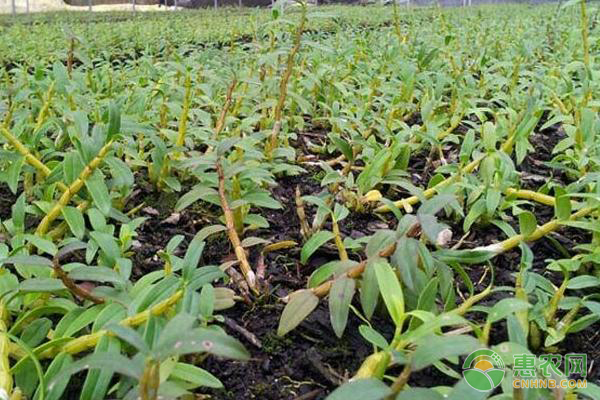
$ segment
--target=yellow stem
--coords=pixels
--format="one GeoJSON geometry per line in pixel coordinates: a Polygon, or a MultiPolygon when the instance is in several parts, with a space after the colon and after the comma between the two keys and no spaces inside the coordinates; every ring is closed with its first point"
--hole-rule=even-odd
{"type": "Polygon", "coordinates": [[[188,120],[189,108],[191,96],[191,78],[188,73],[185,80],[185,90],[182,113],[179,124],[178,136],[176,142],[176,146],[181,147],[185,144],[185,138],[187,130],[187,124],[188,120]]]}
{"type": "Polygon", "coordinates": [[[13,380],[10,371],[9,355],[10,353],[10,341],[7,334],[8,330],[7,323],[7,313],[6,307],[3,301],[0,301],[0,390],[4,391],[9,396],[13,389],[13,380]]]}
{"type": "Polygon", "coordinates": [[[51,224],[60,214],[63,208],[67,206],[73,196],[75,196],[83,186],[88,178],[101,163],[111,148],[113,142],[109,141],[100,151],[96,157],[86,166],[75,181],[70,185],[47,215],[41,221],[36,230],[36,235],[44,235],[48,230],[51,224]]]}
{"type": "Polygon", "coordinates": [[[534,191],[519,189],[509,188],[505,190],[505,195],[512,195],[518,198],[534,201],[538,203],[551,206],[555,206],[555,197],[543,194],[534,191]]]}
{"type": "MultiPolygon", "coordinates": [[[[55,348],[49,349],[43,352],[39,356],[40,359],[45,358],[50,358],[61,352],[66,352],[70,354],[76,354],[93,348],[103,336],[112,335],[111,331],[101,330],[94,333],[81,336],[69,342],[55,348]]],[[[124,319],[120,323],[121,325],[131,327],[139,326],[147,321],[151,315],[156,316],[163,314],[168,310],[182,298],[184,291],[179,290],[168,298],[150,308],[135,315],[124,319]]]]}
{"type": "Polygon", "coordinates": [[[33,132],[35,133],[41,128],[44,123],[46,119],[51,102],[53,94],[54,82],[52,82],[48,90],[45,101],[39,113],[37,118],[35,127],[33,132]]]}
{"type": "Polygon", "coordinates": [[[339,228],[339,227],[335,218],[332,218],[332,228],[334,236],[334,239],[339,255],[341,261],[345,261],[348,260],[348,256],[344,245],[343,242],[339,228]]]}
{"type": "MultiPolygon", "coordinates": [[[[445,179],[422,193],[422,196],[427,199],[432,197],[440,189],[460,179],[461,173],[457,173],[454,175],[445,179]]],[[[396,201],[393,204],[397,207],[403,207],[408,213],[412,210],[411,206],[420,203],[420,197],[416,196],[412,196],[410,197],[396,201]]],[[[468,164],[462,169],[462,173],[470,173],[478,167],[483,157],[479,157],[468,164]]],[[[383,205],[375,209],[375,212],[382,213],[392,211],[387,205],[383,205]]]]}
{"type": "MultiPolygon", "coordinates": [[[[520,234],[509,238],[501,242],[486,246],[476,248],[475,250],[487,250],[499,254],[508,251],[517,246],[524,241],[528,241],[528,242],[537,240],[548,234],[557,230],[561,226],[561,222],[557,219],[554,219],[537,228],[531,235],[527,236],[520,234]]],[[[588,215],[592,213],[595,209],[587,206],[572,214],[569,219],[573,221],[588,215]]]]}

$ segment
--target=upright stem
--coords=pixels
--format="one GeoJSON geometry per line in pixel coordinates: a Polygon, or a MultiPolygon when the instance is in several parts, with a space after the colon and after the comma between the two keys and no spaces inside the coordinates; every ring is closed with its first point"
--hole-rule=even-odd
{"type": "Polygon", "coordinates": [[[589,42],[589,37],[588,20],[587,13],[586,0],[581,0],[581,31],[583,47],[583,58],[584,64],[586,68],[586,73],[590,73],[590,65],[589,42]]]}
{"type": "Polygon", "coordinates": [[[67,70],[69,78],[73,77],[72,76],[72,75],[74,56],[75,38],[71,38],[70,40],[69,47],[67,55],[67,70]]]}
{"type": "Polygon", "coordinates": [[[237,259],[240,264],[240,268],[249,287],[256,293],[256,277],[248,261],[240,240],[235,228],[235,224],[233,214],[227,201],[225,190],[225,179],[223,169],[219,160],[217,161],[216,166],[218,177],[218,190],[221,206],[223,210],[229,239],[234,249],[237,259]]]}
{"type": "Polygon", "coordinates": [[[11,394],[13,387],[13,379],[10,370],[9,355],[10,341],[7,332],[8,332],[7,319],[8,313],[4,302],[0,299],[0,391],[4,391],[7,396],[11,394]]]}
{"type": "Polygon", "coordinates": [[[287,58],[286,67],[281,79],[279,87],[279,97],[273,112],[274,124],[267,150],[269,157],[272,153],[272,152],[278,145],[278,138],[281,127],[281,116],[287,94],[287,85],[293,71],[295,57],[300,48],[302,35],[306,21],[306,17],[307,7],[305,3],[302,3],[302,10],[301,19],[295,33],[294,44],[287,58]]]}
{"type": "Polygon", "coordinates": [[[222,131],[225,125],[225,121],[227,114],[232,102],[232,97],[234,88],[237,84],[237,80],[234,78],[230,85],[229,85],[227,90],[225,102],[220,114],[219,118],[215,126],[214,135],[213,139],[217,140],[219,135],[222,131]]]}
{"type": "Polygon", "coordinates": [[[181,117],[179,123],[178,136],[176,142],[176,146],[181,147],[184,145],[187,128],[189,109],[191,97],[191,78],[189,72],[185,79],[185,89],[184,98],[181,117]]]}

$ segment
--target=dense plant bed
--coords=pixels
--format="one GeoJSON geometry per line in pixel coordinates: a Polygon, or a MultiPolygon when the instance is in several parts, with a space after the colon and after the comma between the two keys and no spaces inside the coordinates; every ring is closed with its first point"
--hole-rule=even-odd
{"type": "MultiPolygon", "coordinates": [[[[501,6],[446,10],[385,7],[278,7],[263,11],[232,10],[140,16],[124,22],[121,14],[108,14],[91,26],[69,13],[6,25],[0,34],[21,40],[3,41],[0,95],[0,223],[0,397],[47,399],[161,398],[276,399],[600,399],[599,199],[598,38],[595,9],[572,0],[561,7],[501,6]],[[587,379],[587,388],[523,389],[512,386],[521,361],[552,356],[565,360],[569,353],[588,357],[580,370],[558,363],[552,378],[587,379]],[[469,355],[480,348],[494,351],[494,369],[505,378],[491,390],[475,390],[469,378],[469,355]]],[[[527,367],[532,377],[546,378],[547,368],[540,363],[527,367]]]]}

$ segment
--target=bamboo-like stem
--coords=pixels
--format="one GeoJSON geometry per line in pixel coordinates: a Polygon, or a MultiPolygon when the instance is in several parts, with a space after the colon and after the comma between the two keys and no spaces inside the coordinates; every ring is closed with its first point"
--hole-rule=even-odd
{"type": "MultiPolygon", "coordinates": [[[[96,346],[99,340],[106,335],[111,336],[114,334],[106,330],[101,330],[94,333],[81,336],[69,342],[51,349],[46,350],[39,355],[39,359],[50,358],[61,352],[65,352],[71,354],[77,354],[88,350],[96,346]]],[[[135,315],[124,319],[118,323],[121,325],[131,327],[139,326],[147,321],[150,316],[155,316],[162,315],[180,300],[183,296],[184,290],[178,290],[168,298],[150,308],[135,315]]]]}
{"type": "Polygon", "coordinates": [[[335,218],[332,217],[332,228],[334,236],[334,239],[339,255],[341,261],[345,261],[348,260],[348,255],[342,240],[341,235],[338,224],[335,218]]]}
{"type": "Polygon", "coordinates": [[[189,72],[185,79],[185,89],[183,105],[182,109],[182,113],[179,121],[178,136],[176,142],[176,146],[180,147],[184,145],[187,128],[188,117],[191,98],[191,78],[189,72]]]}
{"type": "MultiPolygon", "coordinates": [[[[391,351],[379,351],[367,357],[353,378],[354,379],[361,378],[382,377],[391,361],[391,351]]],[[[487,297],[492,291],[492,284],[487,287],[481,292],[468,298],[458,307],[448,312],[448,314],[457,315],[461,316],[471,309],[473,305],[487,297]]],[[[410,342],[398,336],[390,346],[396,351],[401,351],[408,346],[410,342]]]]}
{"type": "MultiPolygon", "coordinates": [[[[517,246],[522,242],[526,241],[529,242],[537,240],[548,234],[557,230],[561,225],[561,221],[557,219],[554,219],[539,227],[530,235],[526,236],[519,234],[509,238],[501,242],[485,246],[475,248],[474,250],[478,250],[489,251],[498,254],[508,251],[517,246]]],[[[573,221],[591,214],[596,209],[591,207],[585,207],[574,213],[569,218],[569,220],[573,221]]]]}
{"type": "Polygon", "coordinates": [[[267,155],[270,156],[274,150],[278,147],[278,138],[281,127],[282,112],[287,95],[287,88],[288,82],[293,72],[294,63],[295,57],[300,48],[302,35],[306,21],[307,5],[302,1],[302,10],[300,22],[296,30],[294,37],[294,44],[287,57],[286,67],[280,81],[279,90],[279,97],[273,111],[274,125],[271,134],[267,149],[267,155]]]}
{"type": "Polygon", "coordinates": [[[444,131],[440,133],[437,137],[437,140],[441,140],[445,138],[453,132],[460,124],[464,115],[464,112],[460,112],[455,120],[451,122],[450,126],[444,131]]]}
{"type": "Polygon", "coordinates": [[[74,58],[75,38],[71,38],[70,41],[68,50],[67,55],[67,67],[68,77],[72,79],[72,74],[74,58]]]}
{"type": "MultiPolygon", "coordinates": [[[[39,159],[33,155],[25,145],[6,128],[3,125],[0,129],[0,133],[9,143],[16,151],[24,157],[26,162],[37,170],[43,177],[47,177],[51,174],[51,170],[43,163],[39,159]]],[[[68,187],[60,181],[57,185],[62,191],[67,191],[68,187]]]]}
{"type": "Polygon", "coordinates": [[[216,166],[218,177],[218,190],[221,206],[223,210],[229,239],[233,247],[243,275],[251,290],[253,290],[256,294],[256,279],[255,274],[248,261],[240,240],[235,228],[235,224],[233,214],[228,204],[225,192],[225,176],[220,161],[217,161],[216,166]]]}
{"type": "Polygon", "coordinates": [[[215,126],[214,132],[213,139],[217,140],[225,125],[225,120],[230,107],[232,102],[232,98],[233,92],[237,84],[237,79],[234,78],[230,85],[228,87],[226,94],[226,99],[218,119],[215,126]]]}
{"type": "Polygon", "coordinates": [[[47,92],[45,100],[36,120],[36,124],[33,133],[37,132],[41,128],[45,121],[47,116],[50,105],[52,100],[54,88],[54,80],[50,86],[47,92]]]}
{"type": "Polygon", "coordinates": [[[7,334],[8,330],[7,322],[8,312],[4,303],[1,299],[0,302],[0,392],[2,391],[9,397],[13,389],[13,379],[10,370],[9,356],[10,352],[10,340],[7,334]]]}
{"type": "Polygon", "coordinates": [[[96,168],[98,168],[105,157],[111,148],[113,142],[111,140],[101,148],[98,154],[82,171],[77,179],[70,185],[47,215],[41,221],[36,230],[36,235],[44,235],[48,230],[51,224],[60,214],[63,208],[67,206],[70,201],[79,191],[96,168]]]}
{"type": "Polygon", "coordinates": [[[404,367],[401,373],[394,381],[391,387],[392,391],[392,395],[388,396],[388,400],[392,400],[396,398],[397,394],[402,390],[408,381],[412,371],[411,364],[410,362],[407,362],[404,367]]]}
{"type": "MultiPolygon", "coordinates": [[[[234,227],[238,235],[243,235],[244,229],[244,208],[247,206],[241,206],[233,210],[234,227]]],[[[239,180],[235,175],[231,180],[232,186],[231,195],[232,201],[235,201],[241,199],[241,185],[239,180]]]]}
{"type": "MultiPolygon", "coordinates": [[[[460,179],[461,174],[457,172],[456,174],[447,178],[430,188],[423,191],[422,196],[427,199],[435,195],[438,191],[440,189],[460,179]]],[[[402,207],[408,212],[412,211],[412,206],[417,204],[421,201],[419,196],[410,196],[410,197],[399,200],[392,203],[397,207],[402,207]]],[[[470,173],[475,170],[483,159],[483,157],[479,157],[468,164],[462,169],[462,173],[470,173]]],[[[382,213],[392,211],[387,205],[383,205],[375,209],[375,212],[382,213]]]]}
{"type": "Polygon", "coordinates": [[[295,201],[297,214],[300,222],[301,233],[304,239],[310,237],[311,232],[306,216],[305,212],[304,203],[302,199],[299,186],[296,186],[295,193],[295,201]]]}
{"type": "Polygon", "coordinates": [[[160,381],[159,376],[160,363],[152,359],[146,360],[144,371],[140,380],[140,400],[156,400],[158,395],[158,390],[160,381]]]}
{"type": "Polygon", "coordinates": [[[543,194],[530,190],[517,189],[511,188],[505,189],[505,194],[514,196],[518,198],[534,201],[538,203],[550,206],[555,206],[555,197],[543,194]]]}
{"type": "Polygon", "coordinates": [[[583,61],[587,71],[585,72],[590,73],[590,62],[589,29],[588,25],[589,23],[587,15],[587,11],[586,0],[581,0],[581,30],[583,49],[583,61]]]}
{"type": "MultiPolygon", "coordinates": [[[[334,279],[331,279],[310,290],[318,297],[322,297],[326,296],[329,292],[333,283],[334,279]]],[[[346,272],[346,276],[350,278],[356,278],[362,275],[367,264],[367,260],[364,260],[357,265],[351,268],[346,272]]],[[[379,252],[379,257],[388,257],[394,252],[396,247],[396,243],[393,243],[379,252]]]]}
{"type": "Polygon", "coordinates": [[[569,279],[565,275],[565,278],[562,283],[560,287],[556,291],[549,302],[548,307],[545,311],[544,316],[546,322],[550,327],[555,325],[554,319],[560,302],[563,298],[565,292],[567,288],[569,279]]]}
{"type": "Polygon", "coordinates": [[[104,300],[93,295],[87,290],[82,288],[74,282],[62,268],[60,264],[59,253],[53,258],[53,267],[54,275],[62,281],[63,283],[72,294],[84,300],[88,300],[96,304],[100,304],[104,303],[104,300]]]}

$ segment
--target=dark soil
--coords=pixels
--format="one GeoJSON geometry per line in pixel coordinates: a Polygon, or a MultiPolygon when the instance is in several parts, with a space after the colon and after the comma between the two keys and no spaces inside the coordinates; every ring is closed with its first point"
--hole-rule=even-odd
{"type": "MultiPolygon", "coordinates": [[[[326,250],[316,253],[308,265],[300,265],[298,248],[272,253],[265,258],[268,292],[249,304],[241,302],[221,313],[231,322],[224,329],[244,343],[252,355],[251,361],[243,363],[209,357],[201,365],[216,376],[227,386],[221,390],[199,390],[216,399],[282,399],[321,399],[355,373],[360,364],[372,351],[372,347],[357,333],[362,321],[351,312],[347,328],[342,338],[338,340],[331,327],[326,300],[296,329],[281,339],[276,332],[283,305],[279,298],[306,286],[306,281],[315,268],[336,257],[335,253],[326,250]],[[232,326],[240,327],[257,339],[258,345],[232,326]]],[[[157,254],[175,234],[184,236],[178,255],[182,255],[190,239],[203,227],[217,223],[219,213],[216,208],[187,208],[174,221],[172,211],[178,196],[153,193],[152,189],[140,183],[141,190],[129,200],[128,209],[145,202],[145,207],[138,213],[148,218],[138,231],[134,249],[134,276],[139,277],[163,266],[157,254]]],[[[299,223],[294,203],[295,188],[299,185],[302,195],[319,193],[322,189],[318,181],[312,178],[317,171],[312,171],[296,177],[280,177],[272,193],[284,207],[279,210],[260,210],[271,226],[254,234],[270,241],[293,240],[300,243],[299,223]]],[[[535,149],[519,168],[521,172],[564,180],[559,173],[546,165],[553,146],[561,137],[560,129],[551,129],[542,134],[537,132],[531,139],[535,149]]],[[[600,351],[597,346],[599,325],[595,324],[581,332],[569,335],[557,350],[562,353],[587,353],[589,362],[600,363],[600,351]]],[[[353,213],[339,226],[344,234],[354,237],[369,235],[385,226],[394,227],[393,216],[380,218],[370,213],[361,214],[353,213]]],[[[565,257],[549,239],[542,239],[530,245],[534,254],[533,271],[543,275],[556,283],[560,283],[561,275],[545,270],[546,260],[565,257]]],[[[519,267],[520,253],[517,248],[493,259],[496,286],[514,286],[516,273],[519,267]]],[[[506,238],[500,230],[492,226],[475,226],[462,243],[462,249],[490,244],[506,238]]],[[[205,265],[217,265],[232,254],[225,234],[209,238],[202,258],[205,265]]],[[[409,384],[424,386],[452,385],[455,381],[433,367],[412,374],[409,384]]],[[[590,242],[590,235],[580,230],[563,229],[554,237],[569,253],[575,244],[590,242]]],[[[478,293],[489,283],[489,274],[484,277],[484,266],[472,266],[466,270],[478,293]]],[[[4,220],[10,216],[10,207],[15,198],[3,184],[0,188],[0,217],[4,220]]],[[[373,327],[389,339],[394,329],[388,318],[375,314],[373,327]]],[[[507,340],[505,327],[496,323],[489,344],[496,344],[507,340]]],[[[540,222],[552,217],[551,207],[532,207],[540,222]]],[[[449,220],[455,236],[453,244],[463,235],[462,227],[449,220]]],[[[481,304],[489,305],[509,294],[497,292],[481,304]]],[[[593,382],[600,382],[600,368],[595,367],[587,378],[593,382]]],[[[251,264],[256,265],[257,258],[256,250],[249,253],[251,264]]],[[[466,287],[457,276],[458,288],[466,294],[466,287]]],[[[531,188],[535,189],[543,184],[532,180],[531,188]]],[[[353,259],[360,259],[363,254],[350,254],[353,259]]],[[[306,206],[310,219],[314,210],[306,206]]],[[[392,369],[390,373],[397,374],[400,370],[392,369]]],[[[412,166],[424,163],[411,162],[412,166]]],[[[509,221],[516,227],[516,221],[509,221]]]]}

